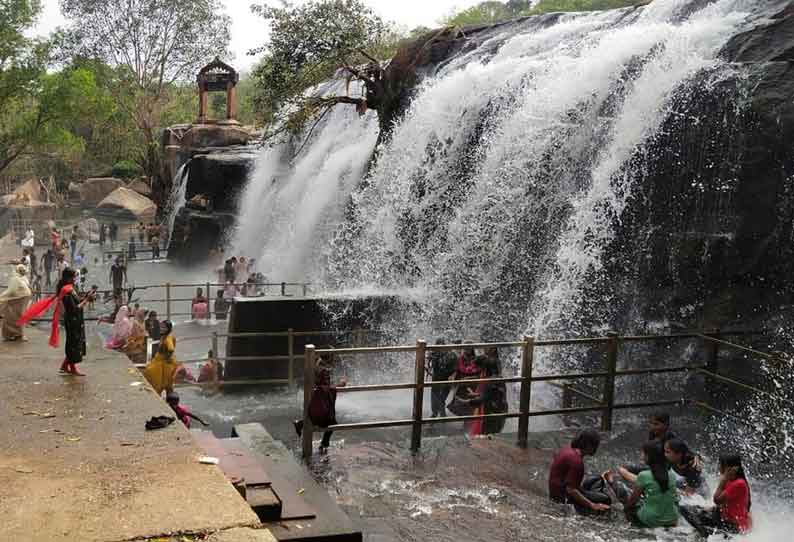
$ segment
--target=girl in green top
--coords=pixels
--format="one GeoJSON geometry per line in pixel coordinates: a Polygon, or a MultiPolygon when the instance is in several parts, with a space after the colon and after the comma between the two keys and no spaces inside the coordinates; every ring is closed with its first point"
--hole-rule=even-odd
{"type": "Polygon", "coordinates": [[[677,525],[678,519],[677,490],[674,476],[670,470],[661,445],[657,442],[651,441],[643,446],[644,461],[650,469],[641,471],[637,476],[621,467],[620,474],[624,479],[634,484],[634,489],[624,504],[625,511],[629,520],[641,526],[652,528],[663,527],[673,527],[677,525]]]}

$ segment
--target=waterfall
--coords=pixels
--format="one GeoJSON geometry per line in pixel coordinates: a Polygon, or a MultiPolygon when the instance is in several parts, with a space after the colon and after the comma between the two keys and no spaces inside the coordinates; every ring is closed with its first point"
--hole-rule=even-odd
{"type": "MultiPolygon", "coordinates": [[[[515,338],[526,331],[539,336],[579,332],[577,315],[586,298],[582,289],[602,265],[603,250],[614,238],[614,228],[631,197],[645,151],[667,117],[675,114],[679,98],[733,76],[734,68],[720,60],[718,51],[753,19],[769,14],[751,0],[659,0],[643,8],[536,17],[498,26],[422,82],[408,111],[378,154],[377,163],[362,183],[378,133],[374,115],[358,118],[352,109],[339,107],[318,126],[298,156],[293,156],[296,145],[282,145],[263,150],[242,201],[242,211],[234,243],[235,251],[259,258],[259,268],[275,280],[309,280],[342,290],[420,290],[424,298],[415,331],[430,334],[442,330],[462,337],[515,338]]],[[[339,91],[338,82],[323,91],[339,91]]]]}
{"type": "Polygon", "coordinates": [[[179,213],[184,207],[186,203],[186,193],[190,169],[189,168],[190,160],[189,160],[178,169],[172,181],[172,186],[167,205],[168,242],[170,246],[176,219],[179,213]]]}

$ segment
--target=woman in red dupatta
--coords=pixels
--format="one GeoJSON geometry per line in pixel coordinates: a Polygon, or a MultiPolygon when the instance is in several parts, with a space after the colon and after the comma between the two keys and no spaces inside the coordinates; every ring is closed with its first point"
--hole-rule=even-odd
{"type": "Polygon", "coordinates": [[[63,319],[66,335],[65,358],[60,368],[61,373],[79,376],[84,376],[77,369],[76,365],[81,363],[86,351],[83,311],[84,306],[89,300],[89,296],[81,300],[74,288],[74,281],[77,273],[71,268],[65,268],[56,289],[57,293],[34,304],[24,313],[18,322],[19,325],[24,325],[46,312],[54,306],[51,331],[49,342],[51,347],[56,348],[59,344],[59,322],[63,311],[63,319]]]}
{"type": "MultiPolygon", "coordinates": [[[[484,415],[506,413],[508,409],[506,391],[506,385],[502,382],[488,382],[478,384],[476,396],[469,401],[474,410],[473,415],[484,415]]],[[[501,376],[501,371],[497,348],[488,348],[484,356],[478,356],[475,362],[482,372],[477,376],[481,378],[497,378],[501,376]]],[[[506,419],[480,418],[466,422],[465,427],[470,436],[498,433],[502,431],[506,419]]]]}

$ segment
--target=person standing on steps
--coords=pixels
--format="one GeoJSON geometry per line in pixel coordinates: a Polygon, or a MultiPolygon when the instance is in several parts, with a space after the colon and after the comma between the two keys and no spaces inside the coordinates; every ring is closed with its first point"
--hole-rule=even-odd
{"type": "MultiPolygon", "coordinates": [[[[428,355],[429,363],[428,372],[434,381],[444,381],[449,380],[455,372],[457,364],[457,357],[453,351],[433,351],[428,355]]],[[[432,386],[431,397],[432,417],[446,417],[446,402],[450,389],[450,385],[432,386]]],[[[436,340],[436,345],[441,345],[446,344],[445,339],[440,338],[436,340]]]]}
{"type": "Polygon", "coordinates": [[[18,322],[20,326],[25,325],[54,306],[49,344],[55,349],[59,343],[59,322],[62,313],[66,336],[65,349],[65,357],[60,369],[61,373],[76,376],[85,376],[76,368],[86,354],[85,328],[84,324],[83,307],[91,301],[91,295],[79,297],[74,286],[76,274],[74,270],[67,267],[63,272],[61,278],[56,287],[56,295],[42,300],[31,306],[22,316],[18,322]]]}

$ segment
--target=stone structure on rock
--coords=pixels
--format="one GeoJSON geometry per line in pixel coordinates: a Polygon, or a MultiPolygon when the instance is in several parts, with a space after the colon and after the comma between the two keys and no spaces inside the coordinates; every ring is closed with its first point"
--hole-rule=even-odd
{"type": "Polygon", "coordinates": [[[164,158],[162,182],[152,187],[152,197],[165,214],[175,212],[174,230],[169,248],[169,258],[176,260],[192,260],[208,253],[210,249],[217,247],[226,231],[234,224],[238,196],[244,186],[256,156],[256,150],[248,146],[253,134],[236,121],[236,100],[235,87],[240,77],[233,68],[217,58],[198,72],[197,79],[199,90],[199,115],[196,123],[171,126],[164,131],[162,143],[164,158]],[[189,202],[198,195],[207,200],[207,205],[187,205],[179,210],[168,209],[178,172],[184,166],[186,170],[185,200],[189,202]],[[208,93],[225,90],[227,106],[225,119],[213,120],[208,117],[208,93]]]}

